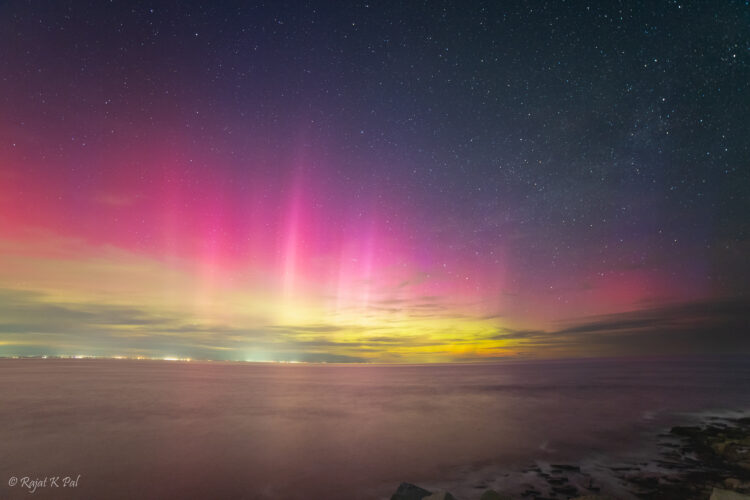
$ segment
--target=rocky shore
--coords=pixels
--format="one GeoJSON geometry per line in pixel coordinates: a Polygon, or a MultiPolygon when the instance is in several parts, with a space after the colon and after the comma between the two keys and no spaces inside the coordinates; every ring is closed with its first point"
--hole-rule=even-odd
{"type": "Polygon", "coordinates": [[[464,488],[459,495],[441,490],[432,490],[402,482],[390,500],[628,500],[632,499],[663,500],[750,500],[750,418],[731,419],[711,416],[698,425],[673,427],[669,432],[658,435],[658,451],[654,456],[632,461],[621,461],[592,465],[536,463],[515,474],[505,474],[510,479],[502,482],[505,488],[482,482],[472,485],[469,495],[464,488]]]}

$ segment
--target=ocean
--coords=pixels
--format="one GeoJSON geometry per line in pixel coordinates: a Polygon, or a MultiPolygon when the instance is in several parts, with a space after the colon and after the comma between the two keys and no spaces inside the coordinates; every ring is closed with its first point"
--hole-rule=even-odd
{"type": "Polygon", "coordinates": [[[0,498],[128,498],[371,499],[388,498],[401,481],[449,489],[469,500],[496,477],[535,463],[581,463],[648,453],[658,433],[672,425],[709,415],[740,415],[750,408],[750,358],[743,357],[612,359],[512,362],[493,364],[400,366],[372,365],[323,365],[72,359],[0,359],[0,498]]]}

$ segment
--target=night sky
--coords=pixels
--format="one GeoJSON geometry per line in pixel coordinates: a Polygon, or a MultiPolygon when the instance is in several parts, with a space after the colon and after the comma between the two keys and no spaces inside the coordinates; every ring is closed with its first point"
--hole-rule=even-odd
{"type": "Polygon", "coordinates": [[[252,2],[10,1],[0,2],[0,355],[102,355],[269,361],[453,362],[516,358],[750,352],[750,243],[750,7],[746,1],[668,2],[252,2]]]}

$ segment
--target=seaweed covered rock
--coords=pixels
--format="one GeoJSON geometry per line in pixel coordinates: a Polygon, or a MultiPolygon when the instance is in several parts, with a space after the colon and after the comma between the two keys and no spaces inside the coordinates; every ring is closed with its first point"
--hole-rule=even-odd
{"type": "Polygon", "coordinates": [[[421,500],[432,495],[432,492],[410,483],[403,482],[399,486],[396,491],[391,497],[391,500],[421,500]]]}
{"type": "Polygon", "coordinates": [[[750,482],[740,480],[740,479],[731,477],[724,480],[724,485],[729,489],[742,492],[750,492],[750,482]],[[747,491],[743,490],[749,490],[747,491]]]}
{"type": "Polygon", "coordinates": [[[741,494],[733,491],[725,490],[717,488],[713,488],[710,500],[750,500],[750,495],[741,494]]]}
{"type": "Polygon", "coordinates": [[[425,496],[423,500],[456,500],[454,496],[450,493],[445,491],[438,491],[429,496],[426,497],[425,496]]]}

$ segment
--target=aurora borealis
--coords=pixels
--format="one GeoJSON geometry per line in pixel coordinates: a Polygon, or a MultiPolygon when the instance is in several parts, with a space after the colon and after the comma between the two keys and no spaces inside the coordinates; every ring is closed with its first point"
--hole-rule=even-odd
{"type": "Polygon", "coordinates": [[[689,2],[385,3],[105,2],[12,2],[0,3],[0,356],[63,355],[182,357],[219,360],[341,362],[453,362],[535,357],[565,357],[747,351],[749,255],[750,7],[744,2],[693,4],[689,2]]]}

